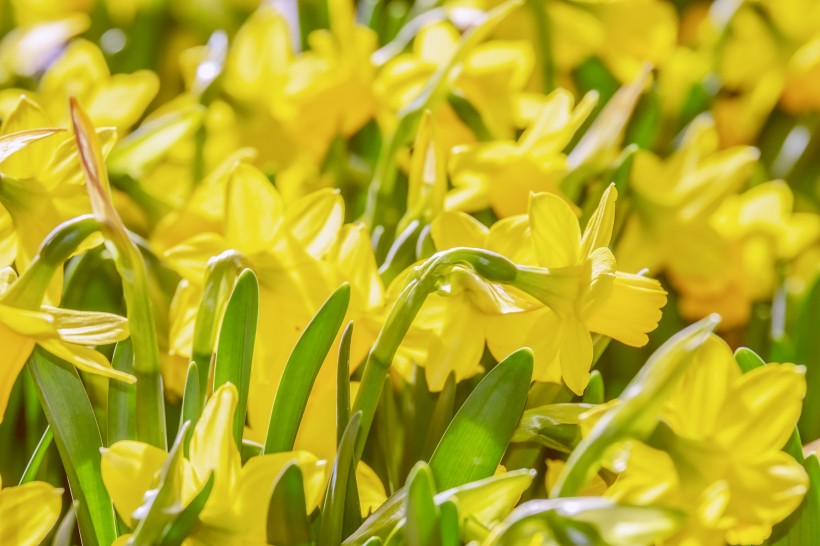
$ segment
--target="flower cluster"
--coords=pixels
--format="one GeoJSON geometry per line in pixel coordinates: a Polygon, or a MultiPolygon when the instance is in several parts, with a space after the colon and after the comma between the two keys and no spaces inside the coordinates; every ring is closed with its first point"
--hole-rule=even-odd
{"type": "Polygon", "coordinates": [[[11,0],[0,4],[0,337],[0,522],[2,544],[115,544],[121,546],[457,544],[636,545],[811,544],[820,518],[820,465],[812,447],[820,435],[820,349],[820,171],[814,159],[820,111],[820,10],[812,0],[685,1],[649,0],[459,0],[402,2],[335,0],[11,0]]]}

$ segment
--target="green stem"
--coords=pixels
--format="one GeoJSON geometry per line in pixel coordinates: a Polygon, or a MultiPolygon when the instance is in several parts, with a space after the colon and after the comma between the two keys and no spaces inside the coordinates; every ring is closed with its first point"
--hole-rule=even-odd
{"type": "Polygon", "coordinates": [[[356,448],[356,458],[360,458],[369,433],[388,370],[398,348],[427,297],[430,293],[435,291],[441,282],[446,280],[448,274],[453,265],[462,264],[471,267],[484,278],[492,282],[511,283],[516,279],[517,267],[504,257],[489,251],[465,248],[454,248],[437,254],[421,265],[414,276],[410,278],[390,311],[385,323],[365,362],[363,375],[352,413],[362,412],[361,429],[356,448]]]}

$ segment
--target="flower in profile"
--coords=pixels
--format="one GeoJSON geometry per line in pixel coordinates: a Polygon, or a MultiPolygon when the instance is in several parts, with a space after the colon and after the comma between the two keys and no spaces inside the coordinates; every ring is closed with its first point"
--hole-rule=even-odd
{"type": "Polygon", "coordinates": [[[805,368],[791,364],[770,364],[742,373],[726,343],[713,335],[704,345],[662,409],[660,428],[646,443],[628,442],[612,460],[612,469],[621,473],[606,495],[621,501],[667,507],[683,511],[688,517],[680,532],[669,543],[677,545],[762,544],[771,534],[773,526],[791,513],[800,503],[808,488],[808,476],[800,463],[782,450],[798,419],[806,391],[805,368]]]}
{"type": "Polygon", "coordinates": [[[59,518],[62,508],[62,498],[63,490],[44,482],[35,481],[16,486],[2,488],[0,481],[0,543],[21,546],[37,546],[43,541],[59,518]]]}
{"type": "Polygon", "coordinates": [[[494,318],[492,328],[498,334],[487,340],[493,355],[502,355],[521,346],[533,347],[535,355],[535,380],[557,382],[563,380],[573,392],[582,393],[587,384],[593,357],[592,333],[604,335],[631,346],[644,346],[648,341],[647,334],[657,326],[667,295],[657,280],[618,270],[614,256],[607,247],[612,235],[617,195],[614,185],[610,185],[603,194],[583,233],[572,207],[562,198],[550,193],[533,194],[530,198],[529,214],[509,217],[495,224],[490,231],[488,248],[506,256],[521,265],[515,286],[541,301],[544,307],[523,313],[514,313],[494,318]]]}
{"type": "Polygon", "coordinates": [[[36,345],[84,371],[131,383],[137,380],[131,375],[114,369],[104,355],[88,347],[115,343],[129,336],[127,319],[114,314],[57,308],[40,304],[33,306],[21,303],[20,295],[25,293],[24,287],[18,285],[17,273],[11,267],[0,270],[0,341],[7,355],[0,369],[0,421],[2,421],[14,383],[36,345]]]}

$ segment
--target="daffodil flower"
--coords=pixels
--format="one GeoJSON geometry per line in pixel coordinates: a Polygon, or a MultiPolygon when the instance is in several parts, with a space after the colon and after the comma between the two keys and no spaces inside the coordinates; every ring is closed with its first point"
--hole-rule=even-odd
{"type": "Polygon", "coordinates": [[[773,526],[791,513],[800,503],[808,487],[808,477],[802,466],[782,449],[793,430],[799,416],[806,387],[804,368],[790,364],[769,364],[742,374],[727,344],[714,335],[700,350],[695,360],[665,405],[661,416],[669,432],[655,435],[648,446],[634,441],[613,459],[613,469],[621,473],[606,495],[627,502],[665,506],[685,511],[689,516],[681,531],[668,542],[674,545],[762,544],[770,535],[773,526]]]}
{"type": "MultiPolygon", "coordinates": [[[[495,40],[478,45],[467,55],[462,68],[452,84],[453,90],[464,95],[478,111],[491,134],[504,138],[512,138],[516,124],[515,113],[519,95],[533,70],[532,46],[524,41],[503,41],[495,40]]],[[[394,113],[411,104],[421,92],[430,78],[457,50],[460,37],[456,28],[448,22],[435,22],[422,27],[414,40],[411,52],[399,55],[382,67],[374,84],[374,90],[389,110],[381,115],[382,124],[388,126],[395,124],[394,113]]],[[[441,139],[446,149],[476,140],[474,135],[449,106],[445,105],[434,112],[436,126],[440,128],[441,139]]]]}
{"type": "Polygon", "coordinates": [[[49,118],[60,126],[69,125],[68,99],[71,95],[85,106],[95,126],[110,126],[124,132],[137,122],[159,90],[159,78],[152,72],[144,70],[129,74],[111,74],[102,52],[97,46],[87,40],[79,39],[70,43],[59,58],[50,65],[41,77],[35,97],[36,101],[42,105],[49,118]]]}
{"type": "Polygon", "coordinates": [[[491,328],[498,334],[488,339],[490,349],[494,355],[508,354],[512,347],[530,346],[535,352],[535,380],[566,383],[573,392],[582,393],[587,383],[593,355],[592,333],[602,334],[632,346],[644,346],[648,341],[647,333],[656,327],[667,295],[657,281],[643,276],[617,271],[615,258],[607,247],[612,235],[617,192],[612,184],[604,193],[598,207],[591,217],[583,234],[573,210],[562,198],[550,193],[532,194],[528,216],[513,216],[496,223],[491,230],[489,248],[526,267],[520,267],[516,287],[539,299],[546,307],[523,313],[515,313],[493,318],[491,328]]]}
{"type": "Polygon", "coordinates": [[[725,243],[710,223],[710,216],[726,197],[738,191],[750,174],[759,153],[756,149],[746,146],[738,146],[722,150],[718,150],[718,136],[713,121],[707,117],[699,117],[690,125],[678,150],[664,160],[647,151],[639,151],[634,159],[630,183],[634,193],[633,212],[627,220],[615,251],[619,261],[628,270],[647,268],[653,273],[667,271],[679,277],[704,276],[718,272],[725,262],[725,243]]]}
{"type": "Polygon", "coordinates": [[[680,308],[685,317],[699,318],[712,311],[718,311],[725,317],[724,321],[727,328],[744,324],[750,315],[752,302],[756,300],[771,299],[777,282],[776,273],[778,264],[787,263],[820,239],[820,220],[815,214],[793,212],[794,198],[790,189],[783,181],[773,181],[761,184],[741,194],[728,197],[710,217],[711,226],[725,241],[727,264],[720,270],[709,276],[679,278],[674,275],[671,280],[681,293],[680,308]]]}
{"type": "MultiPolygon", "coordinates": [[[[208,401],[192,434],[188,457],[182,460],[180,502],[185,507],[213,475],[213,488],[199,516],[199,525],[195,526],[185,543],[191,545],[266,544],[267,513],[271,492],[281,471],[289,464],[296,463],[304,476],[306,507],[308,514],[319,505],[326,479],[326,462],[305,451],[287,452],[253,457],[243,466],[233,435],[233,417],[238,401],[238,393],[234,386],[228,383],[219,387],[208,401]]],[[[146,495],[156,486],[160,471],[168,454],[159,448],[136,441],[122,441],[102,450],[102,477],[116,509],[126,524],[133,529],[144,514],[141,509],[146,495]]],[[[123,535],[117,544],[126,544],[130,535],[123,535]]]]}
{"type": "Polygon", "coordinates": [[[0,340],[7,354],[0,371],[0,421],[5,412],[14,383],[32,351],[36,345],[84,371],[131,383],[137,380],[132,375],[115,370],[103,355],[87,346],[103,345],[121,341],[129,336],[126,319],[113,314],[56,308],[43,305],[31,309],[16,303],[12,289],[17,281],[17,276],[12,268],[0,269],[0,340]]]}
{"type": "Polygon", "coordinates": [[[446,208],[474,212],[490,207],[500,217],[526,213],[529,192],[549,192],[561,195],[559,183],[569,170],[566,156],[561,152],[569,143],[573,135],[590,114],[596,102],[596,94],[589,94],[575,107],[573,97],[567,90],[559,89],[548,96],[540,106],[538,115],[517,141],[499,140],[456,147],[452,152],[449,168],[454,188],[447,196],[446,208]]]}
{"type": "Polygon", "coordinates": [[[62,508],[62,498],[63,490],[52,486],[44,482],[35,481],[20,485],[3,488],[0,481],[0,542],[4,544],[13,544],[19,546],[37,546],[43,541],[59,518],[62,508]]]}

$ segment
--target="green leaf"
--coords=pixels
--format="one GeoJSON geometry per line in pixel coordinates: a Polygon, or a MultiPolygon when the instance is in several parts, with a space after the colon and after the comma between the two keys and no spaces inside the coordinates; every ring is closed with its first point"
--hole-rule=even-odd
{"type": "Polygon", "coordinates": [[[45,430],[30,459],[19,482],[21,485],[35,480],[43,459],[48,449],[52,445],[53,435],[50,425],[48,425],[45,430]]]}
{"type": "MultiPolygon", "coordinates": [[[[471,518],[480,522],[484,525],[502,518],[512,510],[525,490],[529,488],[537,472],[527,469],[522,469],[509,472],[460,486],[437,494],[434,499],[437,507],[448,501],[457,502],[459,509],[459,518],[462,523],[471,518]]],[[[342,543],[347,546],[358,546],[364,544],[373,537],[386,538],[404,519],[406,511],[407,488],[403,487],[397,491],[375,512],[364,522],[360,528],[342,543]]]]}
{"type": "Polygon", "coordinates": [[[157,546],[181,546],[183,542],[193,530],[199,521],[199,515],[203,509],[209,498],[214,484],[214,473],[211,472],[205,484],[202,488],[190,502],[174,520],[168,525],[161,538],[157,546]]]}
{"type": "Polygon", "coordinates": [[[427,428],[425,444],[422,453],[423,459],[429,460],[451,421],[452,419],[455,406],[456,384],[454,372],[451,371],[437,400],[427,428]]]}
{"type": "Polygon", "coordinates": [[[496,526],[482,544],[486,546],[500,546],[526,544],[533,535],[540,533],[548,541],[544,544],[567,546],[650,546],[661,542],[675,532],[683,518],[681,514],[661,508],[620,505],[611,500],[598,497],[583,497],[532,500],[519,506],[500,524],[496,526]]]}
{"type": "Polygon", "coordinates": [[[182,499],[183,453],[182,444],[190,423],[186,422],[180,430],[174,443],[159,472],[159,482],[152,495],[146,496],[144,504],[138,509],[144,516],[138,522],[128,546],[153,546],[160,541],[166,528],[180,517],[184,511],[181,507],[182,499]]]}
{"type": "Polygon", "coordinates": [[[350,287],[346,282],[336,290],[326,301],[305,329],[287,361],[275,399],[270,418],[264,453],[286,452],[292,450],[302,418],[313,384],[342,324],[350,300],[350,287]]]}
{"type": "Polygon", "coordinates": [[[697,351],[706,340],[719,322],[719,317],[712,315],[692,325],[673,336],[656,351],[622,393],[619,404],[608,411],[599,419],[590,432],[578,445],[571,454],[551,493],[552,498],[574,496],[600,466],[600,462],[607,449],[615,443],[632,438],[643,439],[649,436],[656,427],[659,413],[666,399],[690,365],[697,351]]]}
{"type": "Polygon", "coordinates": [[[239,397],[234,418],[234,435],[237,447],[241,447],[242,435],[244,429],[252,361],[257,325],[259,301],[259,292],[257,279],[252,270],[247,269],[240,274],[226,307],[220,331],[214,370],[214,392],[221,385],[229,382],[237,387],[239,397]]]}
{"type": "Polygon", "coordinates": [[[411,471],[407,482],[407,486],[405,540],[408,546],[433,546],[440,543],[439,510],[434,501],[435,489],[433,482],[433,476],[430,468],[425,462],[419,462],[411,471]]]}
{"type": "Polygon", "coordinates": [[[759,355],[749,348],[743,347],[737,349],[734,355],[735,359],[744,374],[745,373],[759,367],[766,365],[766,363],[759,355]]]}
{"type": "Polygon", "coordinates": [[[430,466],[435,477],[435,481],[441,488],[448,489],[493,475],[512,437],[525,406],[532,375],[533,359],[531,349],[520,349],[507,357],[488,373],[470,395],[456,414],[438,445],[430,460],[430,466]]]}
{"type": "Polygon", "coordinates": [[[61,521],[54,535],[52,542],[52,546],[73,546],[74,530],[76,521],[77,501],[74,501],[61,521]]]}
{"type": "Polygon", "coordinates": [[[794,337],[795,349],[795,363],[806,364],[807,394],[798,426],[802,437],[809,441],[820,438],[820,335],[818,335],[818,324],[820,324],[820,274],[815,280],[801,304],[794,337]]]}
{"type": "Polygon", "coordinates": [[[337,371],[336,425],[337,437],[337,447],[341,442],[345,427],[349,420],[351,407],[350,398],[350,353],[353,330],[353,324],[351,321],[343,332],[340,343],[337,371]]]}
{"type": "MultiPolygon", "coordinates": [[[[137,438],[136,416],[137,414],[136,385],[112,380],[109,384],[108,403],[108,416],[106,444],[110,446],[121,440],[133,440],[137,438]]],[[[134,357],[130,338],[117,343],[112,360],[112,366],[116,369],[128,373],[134,374],[134,357]]]]}
{"type": "Polygon", "coordinates": [[[62,461],[71,491],[73,499],[78,502],[77,519],[83,544],[87,546],[109,546],[117,537],[116,518],[110,498],[102,480],[100,450],[103,446],[98,424],[83,384],[75,368],[37,347],[28,361],[28,367],[33,379],[62,461]]]}
{"type": "Polygon", "coordinates": [[[298,465],[294,463],[290,463],[283,469],[274,486],[269,505],[267,524],[267,543],[285,546],[299,546],[311,544],[312,540],[310,522],[306,509],[303,477],[298,465]]]}
{"type": "Polygon", "coordinates": [[[179,429],[181,430],[185,422],[191,422],[189,431],[183,441],[183,447],[184,453],[187,457],[191,434],[190,432],[198,421],[202,410],[198,367],[195,361],[191,361],[188,368],[181,407],[179,429]]]}
{"type": "Polygon", "coordinates": [[[356,462],[355,457],[355,449],[361,423],[361,413],[357,412],[352,415],[346,428],[335,458],[321,512],[322,514],[319,531],[318,546],[335,546],[341,543],[345,508],[345,498],[347,493],[349,477],[353,474],[356,462]]]}
{"type": "Polygon", "coordinates": [[[439,505],[441,536],[441,546],[457,546],[461,543],[460,538],[460,525],[458,505],[455,498],[446,500],[439,505]]]}
{"type": "Polygon", "coordinates": [[[595,406],[588,404],[582,404],[567,403],[563,404],[552,404],[530,409],[524,412],[512,438],[511,442],[535,442],[545,447],[565,453],[570,453],[581,439],[580,422],[580,416],[595,406]]]}
{"type": "Polygon", "coordinates": [[[586,389],[585,390],[583,396],[583,402],[589,404],[600,404],[604,402],[605,398],[603,377],[600,371],[596,370],[593,370],[590,375],[590,379],[586,389]]]}
{"type": "MultiPolygon", "coordinates": [[[[199,374],[199,383],[201,387],[208,385],[217,337],[227,303],[232,294],[238,278],[244,269],[242,256],[237,251],[227,251],[209,260],[206,273],[202,296],[198,307],[195,321],[192,348],[192,360],[196,362],[199,374]]],[[[200,388],[200,405],[204,404],[208,389],[200,388]]]]}

